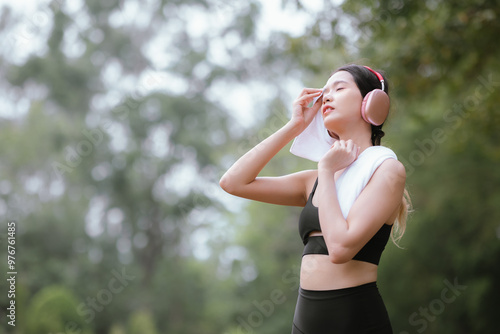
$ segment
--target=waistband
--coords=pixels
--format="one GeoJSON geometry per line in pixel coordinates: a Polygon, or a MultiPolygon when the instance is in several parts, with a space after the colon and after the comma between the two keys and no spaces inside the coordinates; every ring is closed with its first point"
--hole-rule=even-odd
{"type": "Polygon", "coordinates": [[[362,294],[370,292],[374,292],[378,293],[377,281],[374,281],[357,286],[338,289],[330,290],[309,290],[299,287],[299,295],[305,298],[310,299],[320,300],[338,298],[355,295],[362,294]]]}

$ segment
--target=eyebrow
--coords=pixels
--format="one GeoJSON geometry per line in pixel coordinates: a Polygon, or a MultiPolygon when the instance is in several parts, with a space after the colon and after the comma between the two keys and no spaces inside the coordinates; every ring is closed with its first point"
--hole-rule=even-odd
{"type": "Polygon", "coordinates": [[[332,86],[335,86],[340,83],[348,83],[347,81],[343,80],[337,80],[333,82],[332,86]]]}
{"type": "MultiPolygon", "coordinates": [[[[338,80],[334,81],[330,86],[332,87],[336,87],[335,86],[341,83],[345,83],[348,84],[348,82],[344,80],[338,80]]],[[[324,91],[326,91],[328,87],[328,86],[325,86],[324,89],[324,91]]]]}

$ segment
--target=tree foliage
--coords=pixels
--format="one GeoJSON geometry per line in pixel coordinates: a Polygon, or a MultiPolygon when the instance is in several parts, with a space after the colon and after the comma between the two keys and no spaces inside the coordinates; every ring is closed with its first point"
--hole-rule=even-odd
{"type": "MultiPolygon", "coordinates": [[[[302,86],[321,87],[335,68],[353,62],[384,70],[389,78],[392,108],[382,143],[393,148],[406,167],[414,207],[403,242],[404,250],[389,244],[380,264],[379,285],[396,333],[478,333],[495,331],[499,273],[495,262],[499,257],[499,139],[500,114],[495,110],[500,101],[499,47],[495,35],[499,28],[500,3],[496,1],[345,1],[338,4],[326,1],[316,8],[306,1],[281,1],[280,10],[289,14],[288,31],[276,28],[279,13],[266,14],[271,2],[208,0],[176,1],[88,1],[75,5],[58,0],[38,4],[33,12],[20,13],[5,5],[0,18],[4,46],[1,65],[4,108],[0,134],[0,209],[5,219],[17,222],[18,333],[67,332],[70,321],[87,333],[274,333],[290,331],[298,284],[301,243],[296,230],[299,210],[233,199],[218,188],[218,179],[234,160],[286,122],[291,102],[302,86]]],[[[268,175],[279,175],[317,166],[292,156],[284,149],[262,173],[268,175]]],[[[3,322],[2,330],[12,330],[3,322]]]]}

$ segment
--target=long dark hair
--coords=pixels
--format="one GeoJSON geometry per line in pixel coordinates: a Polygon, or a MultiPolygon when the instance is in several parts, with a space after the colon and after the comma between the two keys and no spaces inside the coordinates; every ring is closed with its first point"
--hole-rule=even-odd
{"type": "MultiPolygon", "coordinates": [[[[382,89],[381,84],[379,80],[376,75],[369,70],[363,66],[352,64],[341,67],[334,71],[334,73],[341,71],[345,71],[350,73],[353,77],[355,82],[361,93],[363,98],[371,91],[375,89],[382,89]]],[[[377,126],[371,125],[371,130],[372,132],[371,137],[372,145],[376,146],[381,144],[381,139],[385,134],[382,128],[383,124],[377,126]]],[[[389,95],[389,85],[383,72],[376,70],[384,77],[384,91],[389,95]]]]}

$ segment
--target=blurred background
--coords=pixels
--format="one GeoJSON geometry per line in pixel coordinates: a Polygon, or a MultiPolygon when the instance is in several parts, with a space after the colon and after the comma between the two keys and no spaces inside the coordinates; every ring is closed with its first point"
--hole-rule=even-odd
{"type": "MultiPolygon", "coordinates": [[[[407,168],[407,185],[415,207],[400,249],[389,242],[379,267],[379,287],[386,303],[395,333],[497,333],[500,272],[500,144],[500,50],[500,0],[409,1],[181,0],[1,1],[0,20],[0,214],[1,269],[0,332],[20,334],[61,333],[108,334],[186,334],[289,333],[296,301],[302,244],[297,231],[299,208],[280,207],[233,198],[218,187],[218,179],[237,158],[288,121],[293,100],[303,87],[322,87],[333,70],[346,63],[357,63],[386,71],[393,103],[382,144],[392,148],[407,168]],[[16,221],[16,327],[8,325],[7,222],[16,221]]],[[[261,174],[279,175],[317,166],[290,154],[287,146],[261,174]]]]}

